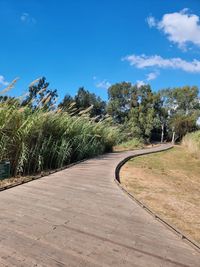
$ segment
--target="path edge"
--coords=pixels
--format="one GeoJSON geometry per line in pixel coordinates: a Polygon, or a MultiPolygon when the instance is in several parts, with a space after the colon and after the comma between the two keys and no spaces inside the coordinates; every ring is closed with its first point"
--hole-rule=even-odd
{"type": "Polygon", "coordinates": [[[120,177],[120,171],[123,165],[127,163],[130,159],[141,156],[151,154],[157,153],[169,150],[173,148],[174,147],[173,145],[169,145],[169,146],[161,148],[160,150],[150,151],[147,150],[140,153],[134,154],[125,158],[119,162],[115,169],[115,176],[114,181],[123,192],[136,203],[140,206],[153,217],[174,233],[179,237],[185,242],[191,246],[197,251],[200,253],[200,244],[190,238],[180,230],[173,225],[168,222],[160,216],[157,214],[150,208],[145,204],[139,200],[132,194],[126,190],[124,186],[121,184],[120,177]]]}
{"type": "MultiPolygon", "coordinates": [[[[43,172],[45,173],[40,173],[36,175],[31,175],[29,180],[21,181],[17,183],[13,184],[10,184],[6,186],[0,188],[0,192],[10,189],[24,184],[29,183],[42,178],[46,178],[45,177],[50,175],[64,170],[73,167],[75,165],[77,165],[91,159],[92,158],[86,158],[81,160],[80,160],[69,164],[62,167],[47,171],[43,172]]],[[[100,156],[102,155],[97,155],[100,156]]]]}

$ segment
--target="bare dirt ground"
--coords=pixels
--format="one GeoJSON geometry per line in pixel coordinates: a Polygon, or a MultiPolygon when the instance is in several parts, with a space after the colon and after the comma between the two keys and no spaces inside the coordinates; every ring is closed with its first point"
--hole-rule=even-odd
{"type": "Polygon", "coordinates": [[[130,161],[122,167],[120,174],[122,185],[139,200],[145,204],[155,212],[167,221],[172,224],[183,232],[189,237],[200,243],[200,160],[193,158],[183,147],[175,147],[174,149],[164,152],[138,157],[130,161]]]}

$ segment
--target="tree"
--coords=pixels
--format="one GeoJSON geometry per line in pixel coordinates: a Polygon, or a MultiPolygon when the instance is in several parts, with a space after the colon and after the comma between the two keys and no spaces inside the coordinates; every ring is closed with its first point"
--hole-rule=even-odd
{"type": "Polygon", "coordinates": [[[73,97],[68,94],[67,93],[64,97],[64,98],[60,103],[58,106],[60,108],[61,108],[66,111],[70,110],[72,103],[75,103],[75,101],[73,97]]]}
{"type": "Polygon", "coordinates": [[[107,108],[108,112],[113,118],[115,122],[120,124],[124,124],[124,129],[128,136],[133,137],[142,138],[149,141],[152,138],[160,138],[162,130],[163,132],[163,140],[164,138],[164,128],[163,126],[166,115],[163,109],[163,103],[160,94],[154,93],[149,85],[144,85],[139,87],[126,82],[121,82],[123,83],[118,83],[112,86],[108,89],[109,99],[108,107],[107,108]]]}
{"type": "Polygon", "coordinates": [[[9,96],[0,96],[0,103],[6,103],[10,106],[13,106],[11,105],[16,106],[20,106],[20,102],[19,98],[17,98],[9,96]]]}
{"type": "Polygon", "coordinates": [[[181,140],[187,133],[197,130],[197,125],[196,121],[197,121],[195,114],[194,114],[191,116],[187,115],[175,114],[170,120],[170,125],[174,133],[174,135],[173,142],[177,140],[177,139],[181,140]]]}
{"type": "Polygon", "coordinates": [[[3,103],[9,100],[10,99],[12,98],[8,96],[0,96],[0,102],[3,103]]]}
{"type": "Polygon", "coordinates": [[[159,93],[154,93],[154,101],[153,99],[154,105],[155,114],[154,123],[154,127],[152,131],[152,139],[161,141],[161,143],[165,141],[164,140],[166,136],[166,132],[168,120],[168,114],[166,110],[163,105],[163,101],[160,93],[158,92],[159,93]]]}
{"type": "Polygon", "coordinates": [[[132,106],[131,109],[129,113],[129,117],[127,125],[131,130],[133,136],[135,137],[142,138],[148,141],[152,138],[153,135],[160,126],[161,125],[162,103],[160,96],[157,94],[152,92],[151,88],[149,85],[145,85],[138,88],[137,86],[137,94],[138,95],[134,94],[134,97],[136,100],[134,104],[132,102],[132,106]]]}
{"type": "Polygon", "coordinates": [[[80,87],[78,91],[76,96],[75,97],[76,108],[81,111],[82,110],[86,109],[91,106],[93,107],[90,111],[90,116],[93,117],[97,117],[102,118],[106,113],[106,102],[101,99],[101,98],[97,96],[93,93],[91,93],[87,90],[84,89],[84,87],[80,87]]]}
{"type": "Polygon", "coordinates": [[[108,114],[112,116],[114,121],[121,124],[125,122],[128,117],[128,114],[130,110],[131,106],[131,100],[132,88],[133,90],[131,83],[127,82],[123,82],[121,83],[117,83],[111,86],[108,90],[108,96],[109,100],[108,104],[107,109],[108,114]]]}
{"type": "Polygon", "coordinates": [[[199,91],[197,87],[183,86],[185,87],[179,87],[171,89],[167,89],[160,91],[163,101],[163,106],[166,111],[168,115],[167,122],[168,120],[168,131],[173,138],[171,139],[181,139],[186,133],[194,130],[197,126],[196,122],[200,114],[199,91]]]}
{"type": "Polygon", "coordinates": [[[180,113],[188,115],[190,113],[200,108],[199,97],[198,95],[199,93],[198,87],[194,86],[190,87],[191,86],[185,86],[183,87],[179,87],[170,89],[170,88],[162,90],[160,92],[163,98],[164,102],[165,105],[171,113],[180,113]]]}
{"type": "Polygon", "coordinates": [[[29,105],[31,108],[36,109],[37,107],[41,107],[47,109],[51,109],[52,107],[55,103],[56,98],[58,97],[57,90],[58,89],[49,89],[49,83],[47,82],[45,77],[43,77],[40,79],[34,84],[30,86],[29,87],[29,91],[28,95],[24,101],[22,102],[22,106],[29,105]]]}

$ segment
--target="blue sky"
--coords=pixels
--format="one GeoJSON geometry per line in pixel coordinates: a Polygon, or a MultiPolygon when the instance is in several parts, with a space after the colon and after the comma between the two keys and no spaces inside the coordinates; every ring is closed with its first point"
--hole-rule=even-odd
{"type": "Polygon", "coordinates": [[[149,82],[154,90],[168,87],[188,85],[200,85],[200,0],[175,0],[171,1],[149,0],[59,0],[0,0],[0,35],[1,39],[0,46],[1,59],[0,64],[0,85],[2,89],[16,77],[20,77],[15,89],[11,90],[13,95],[20,95],[26,91],[30,82],[39,77],[45,76],[50,83],[52,88],[57,88],[61,99],[67,93],[74,95],[81,85],[105,99],[107,99],[107,86],[116,82],[127,81],[140,84],[149,82]]]}

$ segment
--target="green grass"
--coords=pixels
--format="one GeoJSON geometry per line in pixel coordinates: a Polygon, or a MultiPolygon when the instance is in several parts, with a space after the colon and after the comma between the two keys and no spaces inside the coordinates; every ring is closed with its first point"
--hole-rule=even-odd
{"type": "Polygon", "coordinates": [[[136,138],[134,138],[130,140],[122,143],[116,146],[115,149],[117,151],[127,150],[131,150],[139,148],[143,148],[144,146],[143,142],[140,140],[136,138]]]}
{"type": "Polygon", "coordinates": [[[72,116],[66,112],[59,110],[51,111],[47,112],[39,108],[33,112],[28,106],[21,108],[18,103],[11,105],[7,103],[0,103],[0,160],[8,159],[11,163],[12,176],[21,175],[25,175],[40,172],[47,169],[52,169],[59,168],[72,162],[97,155],[106,152],[111,151],[118,138],[118,133],[117,128],[111,127],[108,120],[102,121],[97,123],[82,112],[82,115],[72,116]]]}
{"type": "Polygon", "coordinates": [[[191,158],[191,155],[185,150],[178,146],[174,148],[167,151],[157,153],[149,155],[141,156],[135,158],[129,161],[131,165],[132,164],[137,167],[147,168],[153,170],[158,173],[162,174],[168,172],[168,169],[172,169],[175,171],[177,171],[181,169],[189,174],[189,173],[194,172],[200,170],[198,164],[196,163],[200,162],[195,158],[191,158]]]}

